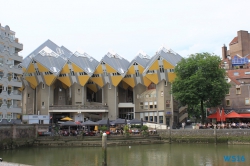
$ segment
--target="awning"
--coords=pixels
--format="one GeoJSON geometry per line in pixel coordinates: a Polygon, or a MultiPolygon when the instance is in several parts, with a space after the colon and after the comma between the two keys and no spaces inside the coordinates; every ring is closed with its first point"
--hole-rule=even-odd
{"type": "Polygon", "coordinates": [[[217,111],[216,113],[210,115],[206,118],[214,119],[217,118],[217,111]]]}
{"type": "Polygon", "coordinates": [[[240,118],[250,118],[250,114],[238,114],[242,117],[240,118]]]}
{"type": "Polygon", "coordinates": [[[242,115],[237,113],[234,111],[230,112],[230,113],[226,115],[226,118],[241,118],[242,116],[242,115]]]}

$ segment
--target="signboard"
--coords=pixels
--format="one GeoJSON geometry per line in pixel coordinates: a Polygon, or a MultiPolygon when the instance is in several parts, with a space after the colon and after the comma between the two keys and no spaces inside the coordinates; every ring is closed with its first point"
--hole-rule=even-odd
{"type": "Polygon", "coordinates": [[[172,116],[172,112],[170,111],[166,111],[166,116],[172,116]]]}

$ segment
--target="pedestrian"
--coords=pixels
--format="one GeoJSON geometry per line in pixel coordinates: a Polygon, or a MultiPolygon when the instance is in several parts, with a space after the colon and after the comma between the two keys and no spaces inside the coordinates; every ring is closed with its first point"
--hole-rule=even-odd
{"type": "Polygon", "coordinates": [[[184,130],[185,126],[185,122],[182,123],[182,127],[184,130]]]}

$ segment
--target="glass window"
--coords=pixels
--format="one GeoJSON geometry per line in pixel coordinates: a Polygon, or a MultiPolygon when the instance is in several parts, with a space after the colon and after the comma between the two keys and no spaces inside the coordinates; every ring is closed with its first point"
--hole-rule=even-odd
{"type": "Polygon", "coordinates": [[[159,116],[159,123],[163,123],[163,116],[159,116]]]}
{"type": "Polygon", "coordinates": [[[148,102],[144,102],[144,109],[148,109],[148,102]]]}
{"type": "Polygon", "coordinates": [[[241,88],[236,88],[236,94],[241,94],[241,88]]]}
{"type": "Polygon", "coordinates": [[[143,102],[140,102],[140,108],[143,109],[143,102]]]}
{"type": "Polygon", "coordinates": [[[230,100],[228,99],[226,99],[226,106],[230,106],[230,100]]]}
{"type": "Polygon", "coordinates": [[[157,101],[154,101],[154,107],[157,108],[157,101]]]}
{"type": "Polygon", "coordinates": [[[145,121],[148,121],[148,116],[145,116],[145,121]]]}
{"type": "Polygon", "coordinates": [[[157,122],[157,116],[154,116],[154,122],[157,122]]]}
{"type": "Polygon", "coordinates": [[[245,105],[249,105],[250,103],[249,102],[249,98],[245,98],[245,105]]]}
{"type": "Polygon", "coordinates": [[[150,122],[153,122],[153,116],[150,116],[150,122]]]}
{"type": "Polygon", "coordinates": [[[169,109],[170,105],[170,100],[166,100],[166,107],[168,107],[169,109]]]}

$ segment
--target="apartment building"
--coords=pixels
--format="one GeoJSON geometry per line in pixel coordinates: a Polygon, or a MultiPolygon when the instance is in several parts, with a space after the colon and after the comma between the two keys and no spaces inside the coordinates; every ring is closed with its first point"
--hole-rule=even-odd
{"type": "Polygon", "coordinates": [[[15,123],[17,124],[21,123],[20,115],[22,114],[21,107],[22,94],[21,96],[22,84],[21,77],[23,73],[20,64],[23,58],[17,53],[23,49],[23,45],[17,40],[19,39],[15,37],[15,32],[11,30],[9,26],[2,27],[0,23],[0,124],[11,124],[15,123]]]}
{"type": "Polygon", "coordinates": [[[43,115],[51,117],[53,122],[58,122],[63,117],[68,116],[77,121],[84,121],[88,119],[95,121],[102,119],[107,119],[114,120],[118,118],[139,119],[160,124],[173,125],[185,120],[188,114],[182,111],[185,109],[180,109],[170,93],[171,87],[171,82],[175,79],[174,66],[183,58],[178,54],[171,50],[163,47],[151,58],[144,53],[140,53],[130,62],[114,52],[107,52],[99,62],[93,57],[86,53],[72,52],[63,46],[59,46],[49,40],[47,40],[24,59],[21,65],[24,71],[23,78],[23,115],[30,115],[33,120],[32,123],[38,123],[36,122],[47,123],[38,117],[43,115]]]}
{"type": "Polygon", "coordinates": [[[242,30],[237,32],[237,36],[233,38],[231,42],[229,44],[229,51],[225,45],[222,48],[222,62],[221,66],[225,69],[226,69],[227,75],[226,80],[231,84],[231,88],[230,88],[228,93],[222,103],[222,105],[225,109],[226,112],[229,112],[233,110],[237,112],[238,113],[250,113],[250,57],[250,34],[246,31],[242,31],[242,30]]]}

